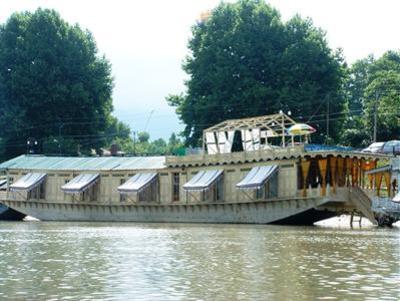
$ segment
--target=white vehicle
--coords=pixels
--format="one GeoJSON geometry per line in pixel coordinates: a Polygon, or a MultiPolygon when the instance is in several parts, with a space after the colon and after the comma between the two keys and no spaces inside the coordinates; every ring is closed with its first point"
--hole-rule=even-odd
{"type": "Polygon", "coordinates": [[[375,153],[382,153],[382,150],[384,146],[385,142],[377,142],[373,143],[366,148],[363,149],[362,152],[375,153]]]}

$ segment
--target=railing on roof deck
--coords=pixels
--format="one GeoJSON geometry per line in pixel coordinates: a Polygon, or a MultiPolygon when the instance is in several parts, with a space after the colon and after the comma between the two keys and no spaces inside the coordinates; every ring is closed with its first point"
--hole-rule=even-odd
{"type": "Polygon", "coordinates": [[[281,148],[265,150],[259,150],[238,152],[211,154],[205,154],[189,155],[181,157],[175,157],[171,156],[166,158],[166,165],[169,166],[184,165],[188,164],[195,165],[210,165],[218,163],[220,164],[224,163],[249,162],[258,161],[268,159],[270,160],[284,158],[296,157],[304,152],[304,145],[296,145],[291,147],[281,148]]]}

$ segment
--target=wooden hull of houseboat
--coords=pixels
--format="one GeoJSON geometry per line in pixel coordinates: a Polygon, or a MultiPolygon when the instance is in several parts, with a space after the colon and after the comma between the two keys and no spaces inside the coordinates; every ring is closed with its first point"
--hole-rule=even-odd
{"type": "Polygon", "coordinates": [[[117,205],[98,204],[60,203],[29,201],[6,201],[7,205],[20,211],[28,215],[43,221],[98,221],[127,222],[160,222],[183,223],[229,223],[252,224],[269,224],[295,216],[329,202],[328,198],[315,197],[304,199],[299,198],[287,199],[281,199],[253,202],[186,204],[175,205],[153,204],[139,205],[135,204],[117,205]]]}

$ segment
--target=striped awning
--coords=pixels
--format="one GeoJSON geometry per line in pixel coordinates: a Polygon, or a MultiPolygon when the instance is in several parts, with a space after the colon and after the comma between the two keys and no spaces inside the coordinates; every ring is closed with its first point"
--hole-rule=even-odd
{"type": "Polygon", "coordinates": [[[135,175],[129,179],[123,184],[117,188],[120,193],[123,194],[137,193],[143,190],[144,189],[154,181],[157,177],[157,173],[153,172],[155,173],[139,173],[135,175]]]}
{"type": "Polygon", "coordinates": [[[10,185],[10,190],[13,191],[29,191],[35,188],[41,184],[45,179],[46,177],[46,173],[28,173],[19,179],[14,183],[10,185]]]}
{"type": "Polygon", "coordinates": [[[261,188],[264,183],[270,179],[278,170],[278,165],[270,165],[266,166],[257,166],[252,168],[242,181],[235,185],[239,189],[257,189],[261,188]]]}
{"type": "Polygon", "coordinates": [[[95,173],[97,174],[81,174],[77,176],[67,183],[65,185],[61,186],[61,189],[66,193],[81,193],[85,191],[95,184],[99,178],[99,174],[95,173]]]}
{"type": "Polygon", "coordinates": [[[196,174],[191,180],[183,185],[183,189],[186,191],[203,191],[208,189],[222,176],[223,172],[223,170],[207,170],[205,171],[201,171],[196,174]]]}

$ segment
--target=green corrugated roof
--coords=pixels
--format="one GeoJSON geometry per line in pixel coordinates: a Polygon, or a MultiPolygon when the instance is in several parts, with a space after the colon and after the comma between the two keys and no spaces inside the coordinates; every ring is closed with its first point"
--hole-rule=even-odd
{"type": "Polygon", "coordinates": [[[122,170],[160,169],[165,168],[165,157],[161,156],[155,157],[52,157],[36,155],[22,155],[0,164],[0,169],[13,169],[36,170],[76,170],[80,171],[84,170],[93,171],[122,170]]]}

